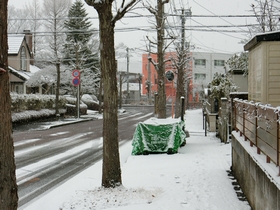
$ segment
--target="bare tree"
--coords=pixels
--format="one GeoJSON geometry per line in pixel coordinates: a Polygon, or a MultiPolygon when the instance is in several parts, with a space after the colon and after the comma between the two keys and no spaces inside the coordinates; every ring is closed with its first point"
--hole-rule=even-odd
{"type": "Polygon", "coordinates": [[[1,48],[0,53],[0,107],[1,110],[0,115],[0,173],[0,209],[15,210],[17,209],[18,203],[17,187],[15,171],[16,167],[14,157],[14,150],[12,134],[11,104],[10,92],[9,88],[10,84],[9,82],[8,67],[8,51],[7,28],[7,9],[8,0],[1,0],[0,3],[1,22],[0,27],[0,44],[1,48]]]}
{"type": "Polygon", "coordinates": [[[30,29],[27,19],[26,15],[26,11],[25,8],[15,8],[15,7],[11,5],[11,7],[9,4],[8,11],[8,33],[21,33],[26,29],[30,29]]]}
{"type": "Polygon", "coordinates": [[[279,13],[279,2],[274,0],[255,0],[255,4],[251,4],[251,7],[253,12],[256,17],[258,23],[258,27],[251,27],[249,31],[253,34],[261,32],[264,33],[264,32],[273,31],[279,29],[279,20],[280,22],[279,15],[275,15],[279,13]]]}
{"type": "Polygon", "coordinates": [[[40,2],[37,0],[32,0],[32,2],[25,5],[24,9],[25,9],[27,17],[30,18],[30,21],[28,21],[29,26],[30,24],[30,29],[33,35],[32,44],[32,48],[34,49],[29,49],[32,51],[34,59],[36,57],[37,47],[37,42],[41,39],[38,39],[37,34],[41,26],[42,22],[39,17],[40,17],[41,11],[40,2]]]}
{"type": "Polygon", "coordinates": [[[58,105],[59,98],[60,76],[60,66],[62,55],[61,56],[63,49],[63,43],[65,39],[65,35],[61,32],[64,28],[64,21],[68,14],[68,12],[71,6],[71,0],[45,0],[43,4],[43,10],[46,17],[48,17],[47,21],[45,25],[48,30],[49,33],[50,31],[51,36],[47,37],[47,40],[49,44],[49,46],[51,50],[50,58],[49,58],[56,66],[57,73],[56,94],[56,101],[55,105],[56,111],[56,116],[60,115],[59,114],[58,105]]]}
{"type": "Polygon", "coordinates": [[[62,57],[61,53],[63,52],[63,45],[65,41],[65,34],[63,33],[64,27],[64,22],[68,15],[68,12],[71,6],[71,0],[45,0],[43,3],[43,13],[46,19],[44,23],[45,29],[46,27],[46,32],[45,32],[48,36],[45,37],[46,41],[49,45],[50,51],[49,59],[57,61],[56,60],[61,58],[62,57]]]}
{"type": "Polygon", "coordinates": [[[154,15],[156,20],[157,42],[157,62],[152,61],[149,57],[150,60],[154,65],[157,71],[158,77],[158,85],[157,83],[158,91],[158,98],[157,109],[156,113],[158,114],[158,118],[166,118],[166,103],[165,82],[165,63],[164,59],[165,51],[164,39],[165,21],[166,18],[164,12],[164,5],[170,1],[168,0],[157,0],[157,5],[155,8],[151,6],[151,4],[146,5],[146,8],[154,15]]]}
{"type": "Polygon", "coordinates": [[[102,186],[107,187],[114,187],[122,184],[120,164],[119,156],[118,133],[118,95],[116,74],[117,72],[117,66],[115,58],[114,30],[116,22],[122,18],[128,11],[134,7],[139,0],[130,0],[126,3],[124,0],[114,16],[112,9],[113,3],[117,6],[117,2],[113,0],[105,0],[101,1],[91,0],[84,0],[88,5],[94,7],[98,14],[99,20],[100,49],[101,63],[101,77],[103,88],[104,96],[103,129],[103,158],[102,181],[102,186]]]}

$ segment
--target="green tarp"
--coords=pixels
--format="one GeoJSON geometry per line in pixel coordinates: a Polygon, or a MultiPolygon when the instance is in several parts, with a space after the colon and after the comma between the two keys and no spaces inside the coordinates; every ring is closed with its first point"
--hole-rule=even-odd
{"type": "Polygon", "coordinates": [[[133,138],[132,144],[133,148],[132,151],[132,155],[139,155],[153,153],[172,153],[172,154],[177,152],[179,147],[185,142],[186,135],[183,129],[184,122],[177,119],[160,119],[152,118],[152,119],[139,123],[136,128],[133,138]]]}

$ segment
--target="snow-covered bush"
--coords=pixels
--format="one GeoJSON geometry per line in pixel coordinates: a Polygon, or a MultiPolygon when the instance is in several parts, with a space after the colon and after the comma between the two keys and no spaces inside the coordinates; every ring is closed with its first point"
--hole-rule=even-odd
{"type": "MultiPolygon", "coordinates": [[[[77,110],[76,105],[70,104],[68,104],[66,105],[67,109],[66,113],[69,115],[71,115],[76,116],[77,114],[77,110]]],[[[87,113],[87,105],[85,104],[80,104],[80,108],[79,111],[81,115],[86,115],[87,113]]]]}
{"type": "MultiPolygon", "coordinates": [[[[43,89],[45,94],[49,94],[51,87],[56,86],[57,80],[57,71],[56,66],[52,65],[48,65],[41,70],[33,74],[30,78],[26,83],[27,87],[35,87],[42,86],[43,89]]],[[[72,84],[72,79],[73,79],[72,75],[72,71],[70,69],[63,65],[61,65],[60,70],[60,94],[73,94],[75,89],[72,84]]]]}
{"type": "Polygon", "coordinates": [[[229,98],[230,91],[231,92],[233,92],[237,90],[237,87],[234,83],[232,79],[230,74],[226,74],[216,73],[215,72],[213,80],[209,83],[208,88],[209,88],[211,93],[210,92],[211,97],[215,98],[219,100],[223,97],[229,98]]]}
{"type": "Polygon", "coordinates": [[[65,98],[67,102],[67,104],[69,104],[76,105],[76,101],[77,99],[73,97],[69,96],[66,96],[65,98]]]}
{"type": "MultiPolygon", "coordinates": [[[[55,104],[56,96],[54,95],[50,95],[30,94],[23,94],[11,93],[11,108],[13,112],[22,112],[28,110],[32,110],[51,109],[55,109],[55,104]]],[[[61,96],[60,95],[59,100],[58,106],[61,110],[66,108],[66,102],[65,97],[61,96]]]]}
{"type": "Polygon", "coordinates": [[[96,95],[94,99],[91,95],[87,94],[84,94],[81,99],[83,102],[84,103],[88,106],[88,109],[93,110],[99,110],[99,103],[96,97],[96,95]]]}
{"type": "MultiPolygon", "coordinates": [[[[69,96],[64,97],[66,98],[67,104],[66,103],[67,110],[67,114],[72,115],[76,115],[77,113],[76,103],[77,101],[76,102],[77,99],[73,97],[69,96]]],[[[87,110],[88,106],[84,103],[82,102],[84,101],[80,100],[80,114],[84,115],[87,114],[87,110]]]]}

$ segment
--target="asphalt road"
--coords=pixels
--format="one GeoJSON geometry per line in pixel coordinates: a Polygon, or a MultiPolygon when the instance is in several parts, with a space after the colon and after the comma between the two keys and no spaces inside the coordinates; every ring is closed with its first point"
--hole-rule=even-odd
{"type": "MultiPolygon", "coordinates": [[[[102,158],[102,120],[92,120],[88,121],[65,125],[45,130],[37,130],[36,127],[39,127],[40,123],[27,125],[24,125],[24,131],[20,128],[14,130],[13,136],[15,149],[15,158],[17,170],[16,169],[18,187],[19,203],[19,209],[23,209],[30,201],[45,192],[50,190],[54,187],[59,185],[83,170],[94,164],[102,158]]],[[[126,107],[126,112],[119,115],[119,139],[120,145],[132,139],[137,123],[153,117],[153,107],[148,107],[126,107]]]]}

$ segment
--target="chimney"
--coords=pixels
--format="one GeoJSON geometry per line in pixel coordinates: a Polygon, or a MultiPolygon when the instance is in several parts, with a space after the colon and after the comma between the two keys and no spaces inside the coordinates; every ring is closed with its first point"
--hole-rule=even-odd
{"type": "Polygon", "coordinates": [[[30,63],[31,64],[33,65],[34,63],[33,48],[33,36],[31,32],[29,31],[31,30],[23,30],[24,35],[25,33],[25,38],[29,49],[31,54],[30,63]]]}

